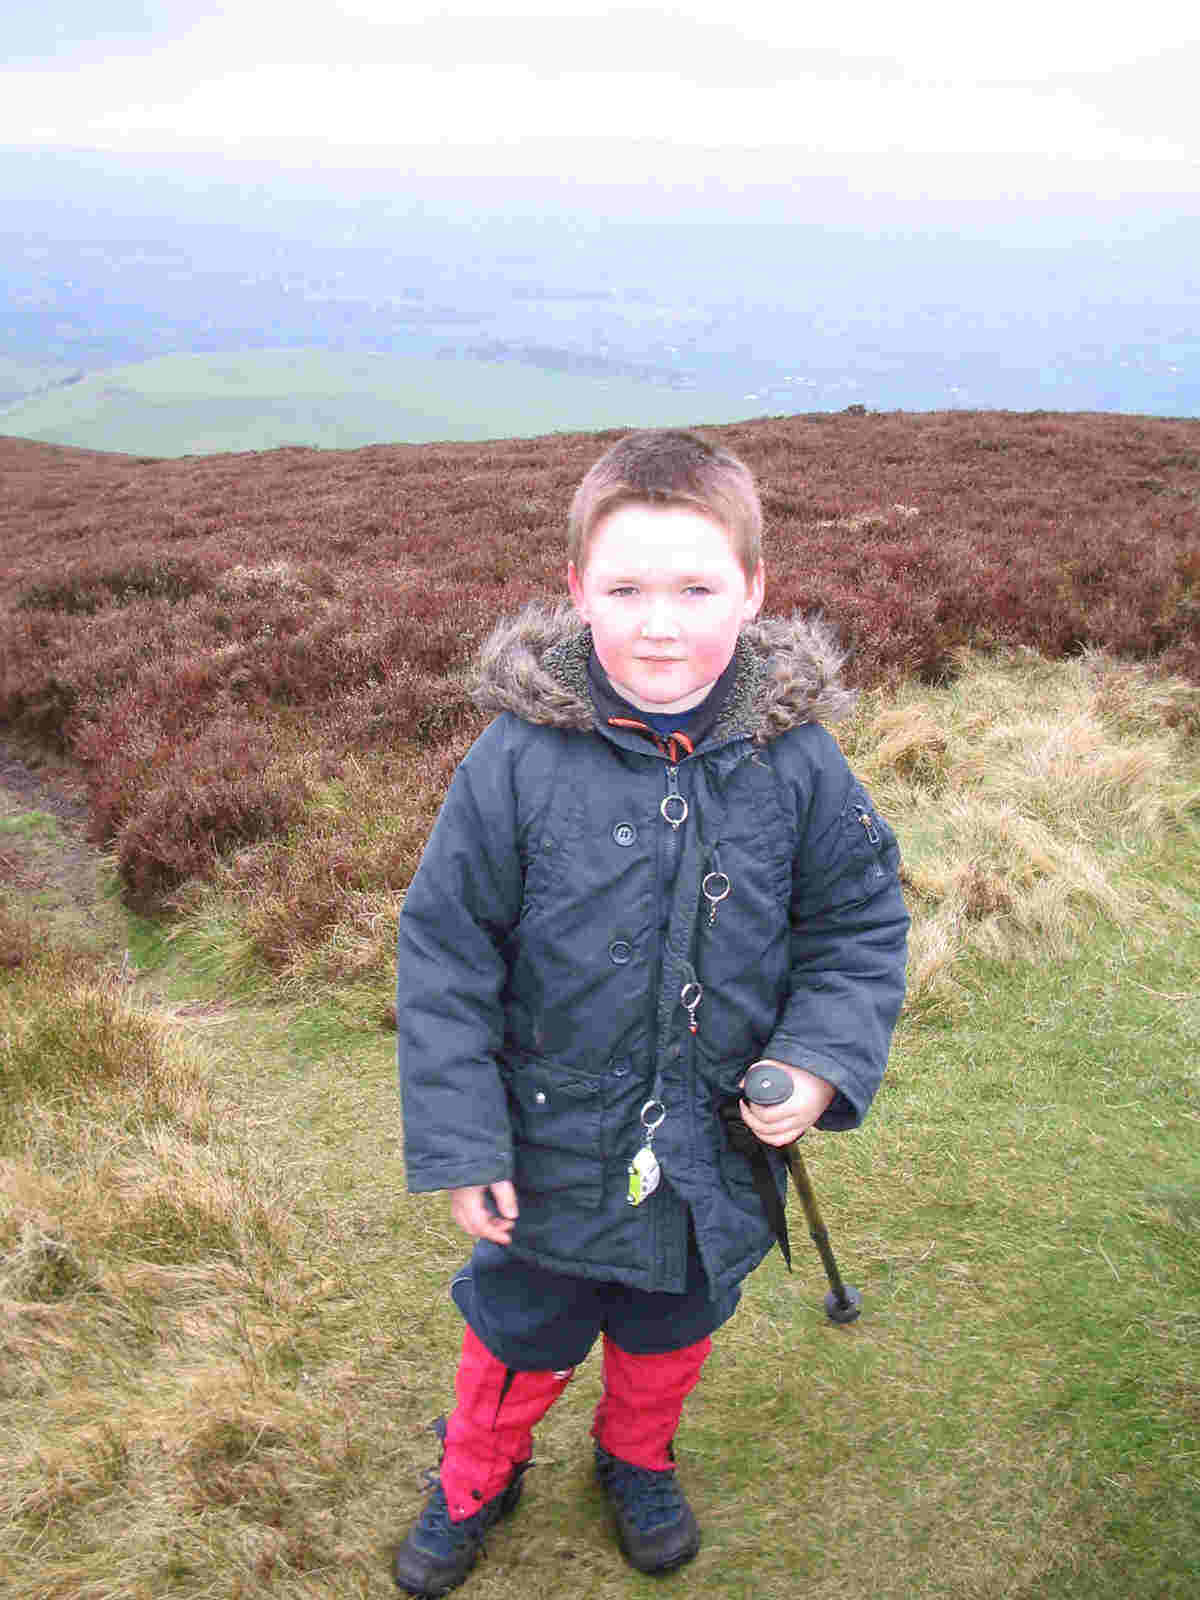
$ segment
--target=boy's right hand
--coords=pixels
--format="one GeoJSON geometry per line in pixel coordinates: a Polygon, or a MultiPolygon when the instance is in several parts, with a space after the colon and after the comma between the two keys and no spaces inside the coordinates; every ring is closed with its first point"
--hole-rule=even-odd
{"type": "Polygon", "coordinates": [[[519,1213],[515,1188],[510,1180],[501,1180],[491,1184],[450,1190],[451,1213],[456,1224],[470,1235],[504,1246],[510,1243],[514,1225],[519,1213]]]}

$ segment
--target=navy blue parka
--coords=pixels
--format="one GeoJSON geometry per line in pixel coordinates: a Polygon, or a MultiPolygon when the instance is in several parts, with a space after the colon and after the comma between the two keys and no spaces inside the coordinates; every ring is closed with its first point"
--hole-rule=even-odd
{"type": "Polygon", "coordinates": [[[820,1128],[854,1128],[865,1115],[880,1082],[903,993],[908,918],[899,888],[897,842],[821,722],[845,712],[852,698],[836,677],[841,658],[822,625],[798,618],[748,624],[737,643],[735,683],[712,731],[686,760],[670,761],[639,733],[603,724],[589,693],[590,632],[570,612],[530,609],[495,632],[482,651],[477,700],[498,714],[461,763],[406,898],[399,924],[397,1022],[408,1188],[417,1193],[513,1180],[521,1212],[509,1247],[515,1257],[561,1272],[657,1291],[684,1291],[689,1217],[713,1295],[739,1283],[774,1243],[747,1158],[728,1146],[715,1107],[736,1095],[745,1069],[763,1055],[806,1068],[837,1090],[820,1128]],[[658,1191],[637,1208],[627,1204],[628,1164],[645,1138],[640,1110],[653,1097],[666,1109],[652,1146],[664,1172],[658,1191]]]}

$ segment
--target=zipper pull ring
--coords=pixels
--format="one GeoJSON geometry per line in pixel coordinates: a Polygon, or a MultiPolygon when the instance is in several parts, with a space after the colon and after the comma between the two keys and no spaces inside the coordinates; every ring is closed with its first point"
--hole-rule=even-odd
{"type": "Polygon", "coordinates": [[[689,810],[687,801],[683,795],[676,792],[666,795],[660,803],[660,814],[676,831],[687,818],[689,810]]]}
{"type": "Polygon", "coordinates": [[[698,1024],[696,1018],[696,1013],[703,997],[703,986],[697,981],[689,981],[684,984],[680,992],[680,1002],[688,1014],[688,1025],[690,1033],[695,1036],[698,1032],[698,1024]]]}
{"type": "Polygon", "coordinates": [[[864,828],[871,844],[878,846],[881,842],[881,838],[875,826],[874,818],[870,812],[861,807],[856,807],[859,821],[864,828]]]}
{"type": "Polygon", "coordinates": [[[731,883],[727,875],[717,869],[706,874],[701,885],[702,891],[709,904],[709,927],[715,926],[719,904],[731,894],[731,883]]]}
{"type": "Polygon", "coordinates": [[[676,832],[688,816],[689,812],[688,801],[678,790],[678,766],[670,763],[666,769],[668,792],[660,803],[660,814],[676,832]]]}

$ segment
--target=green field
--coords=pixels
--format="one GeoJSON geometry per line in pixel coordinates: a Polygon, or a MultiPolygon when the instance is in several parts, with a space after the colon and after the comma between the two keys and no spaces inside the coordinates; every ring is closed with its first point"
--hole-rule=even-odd
{"type": "Polygon", "coordinates": [[[36,395],[0,415],[0,431],[15,436],[93,449],[170,456],[273,449],[289,444],[343,449],[389,442],[469,441],[621,426],[663,426],[734,420],[738,411],[729,394],[696,390],[681,391],[624,378],[604,378],[545,372],[524,364],[310,350],[166,356],[92,375],[76,384],[36,395]]]}
{"type": "Polygon", "coordinates": [[[50,387],[63,384],[74,369],[61,363],[23,361],[16,358],[0,355],[0,431],[4,431],[5,407],[22,406],[29,403],[50,387]]]}

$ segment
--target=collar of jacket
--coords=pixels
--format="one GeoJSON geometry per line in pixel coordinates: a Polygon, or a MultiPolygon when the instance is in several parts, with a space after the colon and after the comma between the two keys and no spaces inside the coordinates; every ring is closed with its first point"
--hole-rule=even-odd
{"type": "MultiPolygon", "coordinates": [[[[712,688],[701,706],[678,714],[678,724],[686,733],[686,750],[694,751],[704,743],[715,728],[737,675],[736,660],[732,659],[712,688]]],[[[641,722],[647,714],[624,699],[613,686],[593,649],[588,657],[588,674],[589,688],[598,723],[612,727],[627,726],[641,722]]],[[[643,721],[645,732],[642,736],[658,746],[661,752],[670,741],[670,735],[662,736],[643,721]]]]}
{"type": "MultiPolygon", "coordinates": [[[[841,681],[840,670],[845,658],[831,629],[819,619],[795,615],[791,619],[773,618],[747,624],[740,635],[734,654],[735,677],[707,743],[742,737],[762,743],[806,722],[835,722],[852,708],[856,694],[841,681]]],[[[509,711],[531,723],[578,731],[602,728],[589,685],[588,663],[592,648],[591,631],[566,604],[551,608],[534,604],[496,627],[480,649],[471,694],[477,706],[490,714],[509,711]]]]}

